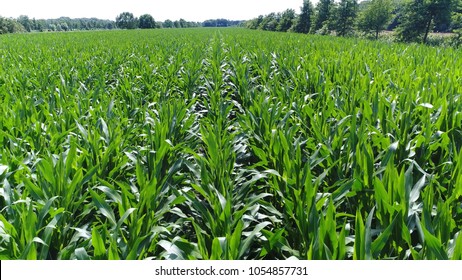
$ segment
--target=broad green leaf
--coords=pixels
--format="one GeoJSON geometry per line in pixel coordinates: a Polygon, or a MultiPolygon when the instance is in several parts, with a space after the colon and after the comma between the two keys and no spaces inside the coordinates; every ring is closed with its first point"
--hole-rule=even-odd
{"type": "Polygon", "coordinates": [[[424,228],[423,229],[425,240],[425,245],[427,249],[431,254],[432,258],[434,258],[438,260],[445,260],[449,259],[447,254],[444,250],[442,245],[439,239],[433,235],[428,231],[424,228]]]}
{"type": "Polygon", "coordinates": [[[355,232],[354,251],[353,258],[356,260],[364,260],[365,258],[365,230],[363,222],[363,219],[360,211],[359,210],[356,212],[355,227],[355,232]]]}
{"type": "Polygon", "coordinates": [[[454,240],[455,244],[455,246],[452,258],[454,260],[462,260],[462,231],[459,231],[459,232],[456,239],[454,240]]]}
{"type": "Polygon", "coordinates": [[[375,259],[381,254],[381,252],[386,245],[389,239],[398,220],[398,217],[400,217],[400,214],[396,214],[395,218],[393,220],[389,226],[383,230],[376,240],[373,241],[371,246],[372,258],[375,259]]]}
{"type": "Polygon", "coordinates": [[[372,243],[372,219],[374,214],[375,208],[374,206],[368,215],[367,219],[366,219],[364,240],[365,246],[364,244],[365,255],[365,259],[368,260],[372,259],[372,251],[371,247],[372,243]]]}
{"type": "Polygon", "coordinates": [[[212,244],[210,260],[218,260],[222,259],[223,250],[222,247],[222,243],[218,237],[217,237],[213,239],[212,244]]]}
{"type": "Polygon", "coordinates": [[[106,256],[106,252],[105,243],[100,234],[97,228],[98,227],[93,227],[92,232],[92,240],[91,242],[94,249],[94,258],[97,259],[102,259],[106,256]]]}
{"type": "Polygon", "coordinates": [[[241,246],[239,252],[239,259],[243,259],[242,258],[247,251],[248,251],[250,247],[252,242],[256,236],[258,234],[259,234],[262,229],[271,224],[270,222],[261,222],[263,223],[259,223],[253,230],[244,240],[241,244],[241,246]]]}
{"type": "Polygon", "coordinates": [[[97,193],[90,189],[89,190],[89,191],[93,199],[93,202],[98,210],[108,219],[113,226],[117,224],[114,213],[111,207],[106,202],[106,201],[101,198],[97,193]]]}

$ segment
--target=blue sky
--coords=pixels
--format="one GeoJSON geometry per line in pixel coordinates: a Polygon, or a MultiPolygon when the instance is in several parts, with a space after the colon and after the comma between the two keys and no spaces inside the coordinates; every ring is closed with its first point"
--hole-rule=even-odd
{"type": "Polygon", "coordinates": [[[293,8],[298,13],[304,0],[196,0],[192,1],[184,0],[74,0],[70,1],[66,0],[1,0],[0,16],[17,18],[20,15],[26,15],[32,18],[56,18],[61,16],[65,16],[73,18],[88,17],[96,17],[102,19],[110,19],[114,20],[117,15],[125,11],[131,12],[136,16],[146,13],[151,14],[157,21],[163,21],[167,19],[176,20],[182,18],[189,21],[203,21],[207,19],[224,18],[238,20],[244,20],[254,18],[261,14],[267,14],[271,12],[281,12],[288,8],[293,8]]]}

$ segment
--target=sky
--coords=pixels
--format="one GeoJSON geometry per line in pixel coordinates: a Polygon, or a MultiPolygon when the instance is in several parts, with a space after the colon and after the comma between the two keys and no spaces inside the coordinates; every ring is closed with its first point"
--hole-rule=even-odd
{"type": "Polygon", "coordinates": [[[22,15],[26,15],[31,18],[42,19],[49,19],[61,17],[61,16],[73,18],[95,17],[101,19],[106,19],[115,20],[116,16],[123,12],[131,12],[137,17],[143,14],[150,14],[154,17],[156,21],[163,21],[167,19],[176,20],[182,18],[188,21],[203,21],[210,19],[223,18],[233,20],[245,20],[254,18],[260,15],[264,15],[274,12],[281,12],[289,8],[295,9],[298,14],[304,0],[70,0],[0,0],[0,16],[16,18],[22,15]]]}

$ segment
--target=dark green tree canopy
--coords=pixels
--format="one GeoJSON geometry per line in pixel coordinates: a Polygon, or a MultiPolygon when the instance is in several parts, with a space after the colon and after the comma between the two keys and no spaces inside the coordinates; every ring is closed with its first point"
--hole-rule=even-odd
{"type": "Polygon", "coordinates": [[[345,36],[350,34],[353,32],[358,8],[357,0],[341,0],[334,14],[334,18],[332,19],[333,23],[334,29],[337,33],[337,35],[341,36],[345,36]]]}
{"type": "Polygon", "coordinates": [[[334,1],[332,0],[320,0],[317,5],[316,8],[316,16],[313,27],[313,30],[316,31],[320,30],[323,26],[327,24],[331,16],[332,7],[334,6],[334,1]]]}
{"type": "Polygon", "coordinates": [[[270,13],[264,17],[259,26],[259,29],[270,31],[276,31],[279,21],[279,16],[275,13],[270,13]]]}
{"type": "Polygon", "coordinates": [[[135,29],[137,26],[137,20],[132,13],[128,12],[124,12],[122,13],[116,17],[116,24],[118,28],[125,29],[135,29]]]}
{"type": "Polygon", "coordinates": [[[256,18],[246,22],[246,27],[252,29],[258,29],[260,25],[263,21],[264,17],[265,16],[261,15],[260,16],[256,18]]]}
{"type": "Polygon", "coordinates": [[[420,42],[427,43],[430,32],[449,32],[454,34],[433,41],[437,43],[447,42],[452,45],[457,46],[462,45],[462,6],[462,0],[318,0],[315,9],[309,0],[304,0],[300,15],[294,15],[293,9],[280,13],[273,13],[250,20],[245,23],[246,28],[273,31],[290,31],[300,33],[335,34],[339,36],[346,36],[355,35],[357,31],[372,35],[377,39],[382,30],[394,30],[394,37],[401,41],[408,42],[420,42]]]}
{"type": "Polygon", "coordinates": [[[301,8],[301,12],[294,25],[293,30],[298,33],[304,33],[306,34],[310,32],[310,30],[312,22],[313,10],[313,6],[310,0],[304,0],[303,5],[301,8]]]}
{"type": "Polygon", "coordinates": [[[211,19],[204,21],[202,24],[203,27],[222,27],[237,26],[243,22],[243,21],[234,20],[222,19],[211,19]]]}
{"type": "Polygon", "coordinates": [[[23,32],[26,31],[23,25],[14,19],[0,17],[0,34],[11,33],[23,32]]]}
{"type": "Polygon", "coordinates": [[[371,0],[365,4],[365,8],[360,12],[358,22],[358,26],[359,30],[368,33],[374,33],[376,39],[378,39],[379,33],[385,29],[391,18],[392,4],[391,0],[371,0]]]}
{"type": "Polygon", "coordinates": [[[174,24],[172,20],[167,19],[167,21],[166,19],[163,23],[163,28],[173,28],[175,27],[174,24]]]}
{"type": "Polygon", "coordinates": [[[426,43],[430,32],[432,31],[432,25],[446,26],[450,26],[451,22],[451,13],[454,6],[454,0],[413,0],[405,5],[403,12],[401,23],[397,30],[398,37],[401,41],[408,42],[421,42],[426,43]]]}
{"type": "Polygon", "coordinates": [[[22,15],[18,17],[17,21],[21,24],[22,24],[26,31],[30,32],[32,29],[32,22],[29,18],[29,17],[25,15],[22,15]]]}
{"type": "Polygon", "coordinates": [[[139,28],[144,29],[151,29],[156,27],[156,23],[153,17],[149,14],[144,14],[139,17],[139,28]]]}
{"type": "Polygon", "coordinates": [[[295,10],[291,9],[287,9],[287,10],[283,12],[280,16],[276,30],[282,32],[286,32],[291,28],[296,17],[296,15],[295,10]]]}

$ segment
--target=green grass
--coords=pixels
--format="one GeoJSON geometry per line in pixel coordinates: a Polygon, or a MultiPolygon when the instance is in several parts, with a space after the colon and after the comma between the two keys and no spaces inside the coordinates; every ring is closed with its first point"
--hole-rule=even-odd
{"type": "Polygon", "coordinates": [[[388,44],[363,40],[262,32],[242,29],[192,29],[182,30],[124,31],[32,34],[0,36],[0,250],[0,259],[415,259],[462,259],[462,54],[460,50],[413,45],[388,44]]]}

